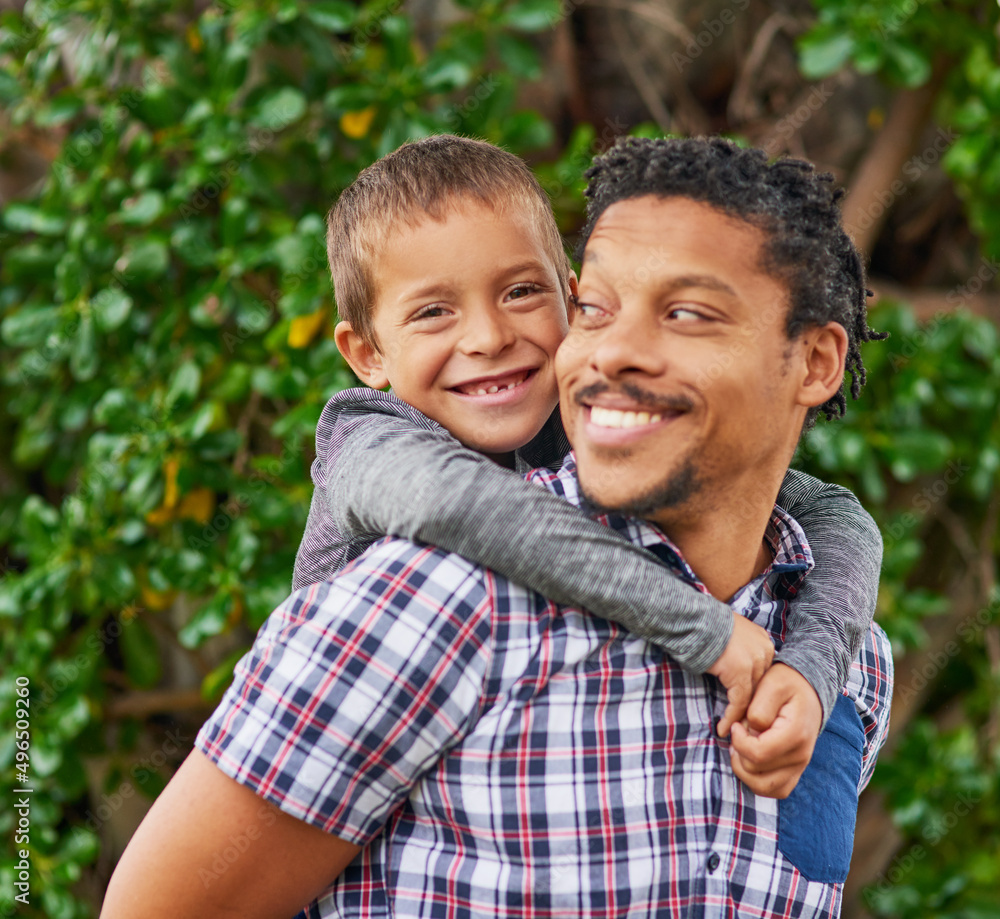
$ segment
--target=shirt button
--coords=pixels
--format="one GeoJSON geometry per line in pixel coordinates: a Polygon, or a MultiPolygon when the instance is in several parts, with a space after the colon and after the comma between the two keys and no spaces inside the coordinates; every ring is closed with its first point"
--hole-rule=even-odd
{"type": "Polygon", "coordinates": [[[707,861],[707,868],[710,873],[714,873],[719,866],[721,861],[720,856],[715,852],[711,852],[707,861]]]}

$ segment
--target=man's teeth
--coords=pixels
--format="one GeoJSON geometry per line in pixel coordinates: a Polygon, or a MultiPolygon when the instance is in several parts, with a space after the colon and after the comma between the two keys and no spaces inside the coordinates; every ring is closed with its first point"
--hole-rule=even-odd
{"type": "Polygon", "coordinates": [[[662,421],[662,414],[653,414],[645,412],[623,411],[593,406],[591,410],[591,422],[598,426],[610,428],[628,428],[648,425],[662,421]]]}

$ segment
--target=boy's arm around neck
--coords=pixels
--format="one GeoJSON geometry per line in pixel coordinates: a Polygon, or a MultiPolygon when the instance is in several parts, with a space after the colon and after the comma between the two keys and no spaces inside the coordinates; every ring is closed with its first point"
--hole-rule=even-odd
{"type": "Polygon", "coordinates": [[[821,481],[798,470],[789,470],[776,502],[796,519],[806,533],[816,565],[803,581],[789,611],[787,639],[774,659],[798,670],[817,691],[823,711],[824,725],[845,683],[874,617],[883,549],[882,537],[875,523],[849,490],[821,481]]]}
{"type": "Polygon", "coordinates": [[[720,657],[734,628],[731,608],[679,580],[651,554],[589,518],[572,505],[458,443],[447,431],[395,397],[354,389],[353,405],[344,405],[333,423],[317,434],[329,443],[319,445],[319,456],[327,458],[326,481],[330,516],[345,535],[385,533],[433,544],[466,557],[536,591],[558,603],[579,606],[622,625],[663,648],[688,669],[703,673],[720,657]]]}

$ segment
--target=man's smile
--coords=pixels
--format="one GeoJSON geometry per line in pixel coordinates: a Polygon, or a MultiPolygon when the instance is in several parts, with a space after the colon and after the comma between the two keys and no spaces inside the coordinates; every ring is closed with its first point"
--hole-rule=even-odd
{"type": "Polygon", "coordinates": [[[614,388],[608,383],[601,381],[588,385],[577,391],[572,399],[582,409],[587,437],[594,443],[611,446],[634,440],[665,426],[693,409],[693,404],[689,398],[682,396],[657,396],[629,383],[621,384],[614,388]]]}
{"type": "Polygon", "coordinates": [[[621,410],[594,406],[590,409],[589,422],[597,426],[608,428],[630,428],[655,424],[663,420],[663,415],[659,413],[652,413],[641,411],[621,410]]]}

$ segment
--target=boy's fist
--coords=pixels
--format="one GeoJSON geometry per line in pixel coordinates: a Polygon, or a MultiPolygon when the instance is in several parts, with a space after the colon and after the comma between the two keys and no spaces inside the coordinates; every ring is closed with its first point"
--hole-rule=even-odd
{"type": "Polygon", "coordinates": [[[816,692],[804,677],[791,667],[778,662],[769,669],[760,682],[747,712],[746,726],[738,723],[733,725],[731,743],[731,761],[735,774],[755,793],[774,798],[785,798],[791,793],[809,762],[819,733],[822,720],[822,708],[816,692]]]}
{"type": "Polygon", "coordinates": [[[741,615],[734,613],[734,627],[730,640],[722,654],[707,672],[718,677],[727,691],[728,705],[718,726],[718,735],[722,737],[728,735],[733,724],[741,720],[746,713],[756,686],[770,665],[775,651],[773,643],[767,632],[741,615]]]}

